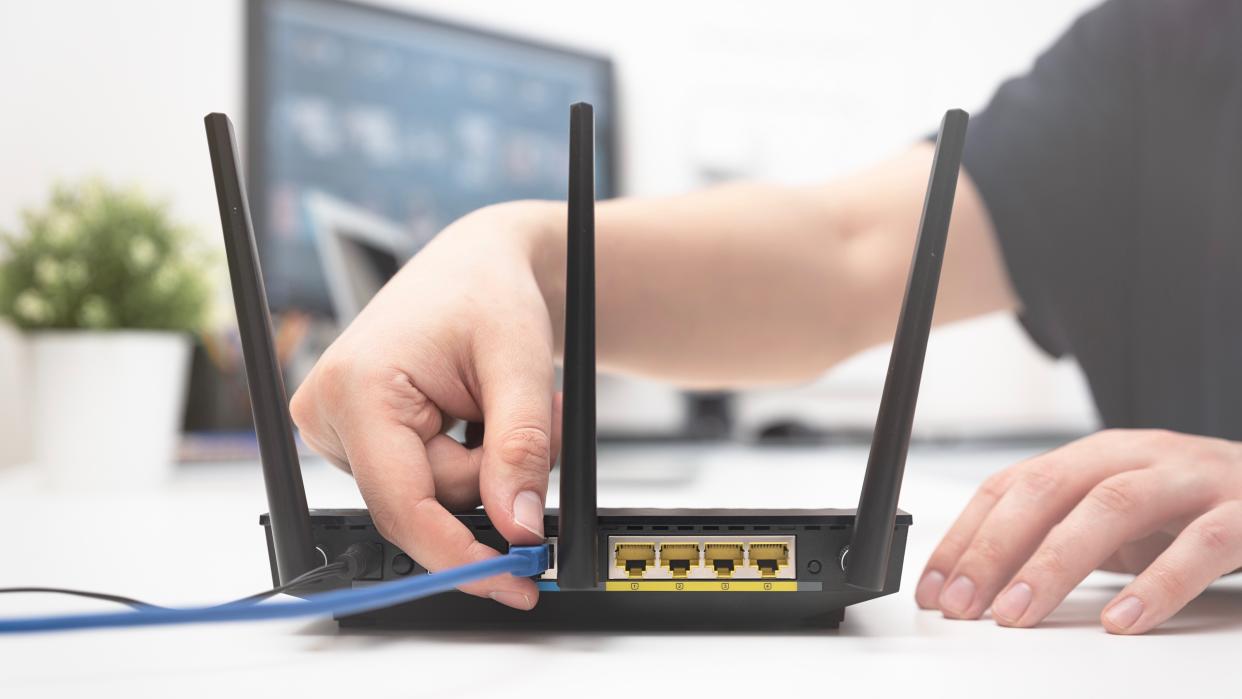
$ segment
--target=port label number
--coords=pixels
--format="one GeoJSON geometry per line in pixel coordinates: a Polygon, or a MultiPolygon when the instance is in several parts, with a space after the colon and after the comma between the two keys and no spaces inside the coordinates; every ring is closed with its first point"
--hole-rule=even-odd
{"type": "Polygon", "coordinates": [[[684,591],[686,585],[682,582],[677,582],[675,585],[675,590],[678,591],[684,591]]]}
{"type": "Polygon", "coordinates": [[[772,583],[770,582],[765,582],[764,585],[764,590],[767,591],[771,591],[772,589],[772,583]]]}
{"type": "Polygon", "coordinates": [[[631,582],[633,583],[630,583],[630,589],[633,591],[638,591],[640,588],[639,583],[635,582],[631,582]]]}

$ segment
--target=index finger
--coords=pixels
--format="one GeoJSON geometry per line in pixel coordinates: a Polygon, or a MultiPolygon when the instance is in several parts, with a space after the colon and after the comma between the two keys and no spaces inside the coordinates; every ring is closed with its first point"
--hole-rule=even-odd
{"type": "Polygon", "coordinates": [[[483,407],[488,425],[484,435],[482,466],[480,472],[480,495],[491,522],[508,541],[518,544],[533,544],[544,540],[544,503],[551,464],[555,457],[552,422],[554,409],[554,372],[550,350],[488,355],[477,360],[483,407]]]}
{"type": "MultiPolygon", "coordinates": [[[[496,556],[499,552],[475,540],[470,530],[436,500],[434,482],[423,438],[416,430],[379,411],[354,412],[353,428],[340,431],[342,442],[359,488],[379,532],[402,549],[429,571],[436,571],[496,556]]],[[[475,582],[460,588],[470,594],[489,597],[514,608],[531,609],[537,600],[538,592],[533,582],[524,578],[502,575],[475,582]]]]}

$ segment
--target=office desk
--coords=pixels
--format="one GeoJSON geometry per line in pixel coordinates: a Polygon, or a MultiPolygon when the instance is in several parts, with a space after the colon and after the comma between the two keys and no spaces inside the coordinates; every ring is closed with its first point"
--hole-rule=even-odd
{"type": "MultiPolygon", "coordinates": [[[[1041,627],[1031,630],[1004,629],[989,621],[950,621],[916,608],[911,591],[927,555],[984,474],[1038,450],[917,448],[911,454],[901,506],[914,514],[902,592],[849,609],[838,632],[697,634],[509,633],[342,633],[328,620],[139,629],[0,638],[0,696],[295,696],[293,689],[333,697],[446,696],[745,696],[750,697],[871,696],[1137,696],[1211,694],[1237,696],[1242,684],[1236,665],[1242,653],[1242,581],[1221,581],[1160,631],[1141,637],[1110,637],[1096,624],[1099,611],[1125,580],[1119,576],[1095,574],[1041,627]]],[[[269,585],[268,563],[257,516],[266,507],[256,464],[189,467],[164,489],[125,493],[69,493],[44,491],[29,469],[0,473],[0,507],[6,523],[0,585],[43,584],[104,590],[169,604],[202,603],[241,596],[269,585]]],[[[866,457],[865,449],[627,448],[601,453],[601,506],[853,506],[866,457]]],[[[349,478],[320,463],[307,463],[305,471],[312,506],[353,506],[361,503],[349,478]]],[[[0,614],[109,608],[108,604],[62,597],[0,597],[0,614]]]]}

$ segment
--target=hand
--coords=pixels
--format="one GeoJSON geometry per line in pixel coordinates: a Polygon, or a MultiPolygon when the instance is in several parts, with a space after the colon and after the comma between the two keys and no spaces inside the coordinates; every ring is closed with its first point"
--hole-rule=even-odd
{"type": "Polygon", "coordinates": [[[997,473],[982,485],[932,555],[916,590],[916,602],[925,609],[940,609],[946,618],[977,619],[990,605],[993,618],[1004,626],[1031,627],[1042,621],[1094,568],[1138,575],[1102,610],[1101,623],[1112,634],[1142,634],[1168,619],[1219,577],[1242,566],[1242,444],[1222,440],[1153,430],[1106,430],[997,473]]]}
{"type": "MultiPolygon", "coordinates": [[[[554,394],[554,344],[549,309],[532,268],[533,246],[523,232],[536,221],[529,204],[496,206],[473,213],[448,228],[403,268],[376,296],[324,354],[291,400],[291,412],[305,442],[341,468],[352,472],[379,532],[432,572],[499,554],[478,541],[449,511],[484,506],[495,528],[512,544],[533,544],[543,541],[543,506],[550,466],[559,448],[559,406],[554,394]],[[468,449],[443,433],[454,420],[487,421],[484,442],[480,449],[468,449]]],[[[520,609],[531,609],[539,595],[532,580],[504,575],[470,584],[462,590],[520,609]]]]}

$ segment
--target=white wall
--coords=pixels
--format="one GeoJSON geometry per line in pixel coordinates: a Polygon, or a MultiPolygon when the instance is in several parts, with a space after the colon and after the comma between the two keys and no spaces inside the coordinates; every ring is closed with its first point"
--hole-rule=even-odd
{"type": "Polygon", "coordinates": [[[201,117],[211,110],[239,111],[242,102],[241,5],[236,2],[163,2],[159,0],[120,0],[113,2],[54,0],[0,5],[0,64],[7,67],[2,85],[4,107],[0,137],[0,226],[15,226],[19,208],[42,203],[53,180],[97,174],[142,185],[152,193],[169,198],[177,215],[205,231],[219,224],[201,117]]]}
{"type": "MultiPolygon", "coordinates": [[[[407,0],[393,3],[519,33],[609,51],[618,60],[623,106],[624,164],[631,193],[668,193],[697,185],[698,156],[723,151],[752,153],[747,163],[755,176],[790,181],[812,181],[848,170],[898,148],[933,128],[945,106],[979,107],[1001,77],[1018,72],[1092,0],[1046,0],[1040,3],[1001,3],[976,0],[841,2],[630,2],[623,5],[549,0],[519,2],[407,0]]],[[[138,182],[171,198],[178,213],[205,231],[215,227],[215,205],[200,118],[211,109],[239,113],[242,103],[242,4],[237,0],[162,1],[158,0],[43,0],[0,5],[0,65],[6,66],[0,134],[0,226],[14,225],[19,207],[41,202],[52,179],[96,173],[138,182]]]]}
{"type": "MultiPolygon", "coordinates": [[[[666,2],[592,3],[557,0],[432,2],[409,0],[400,4],[509,31],[607,51],[617,58],[622,102],[623,167],[631,194],[678,192],[699,185],[704,167],[724,168],[767,179],[795,182],[819,180],[882,156],[932,129],[946,106],[979,107],[1001,77],[1020,71],[1091,0],[1048,0],[1038,3],[1002,3],[977,0],[842,2],[666,2]]],[[[6,66],[0,96],[0,227],[15,226],[20,208],[41,203],[52,180],[96,174],[140,184],[171,201],[176,215],[210,235],[218,221],[200,117],[216,109],[240,114],[242,103],[242,4],[237,0],[162,1],[158,0],[43,0],[0,5],[0,65],[6,66]]],[[[1031,382],[1022,395],[998,395],[987,386],[1011,372],[1050,372],[1033,353],[998,358],[986,351],[990,346],[1024,346],[1011,325],[1000,322],[980,325],[962,346],[972,348],[961,378],[944,392],[928,383],[923,416],[938,406],[1049,405],[1049,392],[1075,396],[1076,381],[1031,382]]],[[[854,370],[874,377],[881,360],[854,370]]],[[[15,402],[14,392],[0,386],[0,401],[15,402]]]]}

